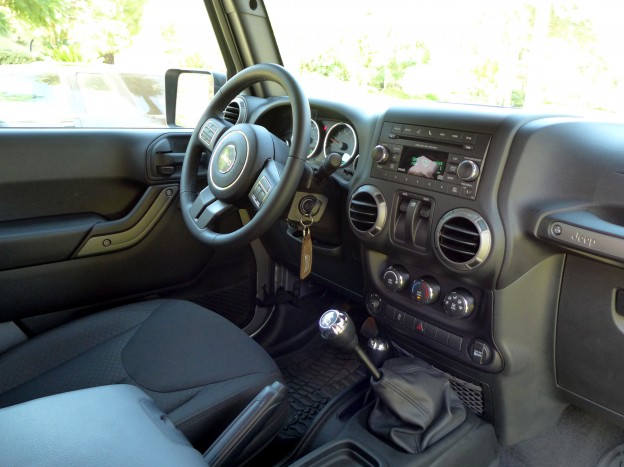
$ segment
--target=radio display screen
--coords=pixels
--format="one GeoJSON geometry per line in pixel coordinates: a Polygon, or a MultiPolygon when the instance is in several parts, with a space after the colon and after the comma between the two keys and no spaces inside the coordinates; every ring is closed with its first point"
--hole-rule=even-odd
{"type": "Polygon", "coordinates": [[[444,174],[445,168],[448,158],[449,153],[413,147],[404,147],[402,152],[400,161],[398,167],[398,171],[401,172],[431,179],[437,179],[440,175],[444,174]]]}

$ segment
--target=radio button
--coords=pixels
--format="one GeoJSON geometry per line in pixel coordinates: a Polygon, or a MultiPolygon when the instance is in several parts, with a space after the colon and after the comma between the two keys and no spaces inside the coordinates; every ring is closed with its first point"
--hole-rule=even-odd
{"type": "Polygon", "coordinates": [[[449,139],[452,141],[457,141],[457,142],[461,141],[461,139],[462,133],[460,132],[451,130],[449,133],[449,139]]]}
{"type": "Polygon", "coordinates": [[[443,193],[447,193],[448,191],[449,186],[448,183],[441,181],[438,181],[434,182],[434,189],[435,191],[443,193]]]}
{"type": "Polygon", "coordinates": [[[454,154],[449,154],[448,161],[450,163],[458,164],[462,162],[464,159],[464,157],[460,155],[454,154]]]}
{"type": "Polygon", "coordinates": [[[467,143],[475,143],[476,139],[476,135],[471,133],[462,133],[461,140],[467,143]]]}
{"type": "Polygon", "coordinates": [[[449,140],[449,134],[450,134],[449,130],[445,129],[434,129],[434,136],[438,139],[445,140],[449,140]]]}
{"type": "Polygon", "coordinates": [[[474,199],[475,197],[475,189],[472,187],[466,186],[462,186],[461,192],[461,196],[465,198],[474,199]]]}
{"type": "Polygon", "coordinates": [[[388,160],[390,155],[388,150],[385,146],[381,145],[377,145],[372,149],[371,153],[371,157],[374,163],[381,164],[379,165],[386,163],[388,160]]]}
{"type": "Polygon", "coordinates": [[[457,165],[453,164],[448,164],[446,168],[446,173],[449,174],[455,175],[457,172],[457,165]]]}
{"type": "Polygon", "coordinates": [[[411,125],[404,125],[403,130],[403,134],[411,136],[416,136],[422,130],[420,129],[422,128],[411,125]]]}
{"type": "Polygon", "coordinates": [[[400,155],[402,151],[403,147],[400,145],[399,145],[394,144],[390,146],[390,151],[393,155],[394,154],[400,155]]]}
{"type": "Polygon", "coordinates": [[[461,186],[459,185],[451,185],[449,189],[449,193],[457,196],[461,196],[461,186]]]}
{"type": "Polygon", "coordinates": [[[402,133],[404,128],[404,125],[402,124],[393,123],[392,126],[391,132],[396,133],[402,133]]]}
{"type": "Polygon", "coordinates": [[[480,172],[480,168],[478,164],[473,161],[469,160],[464,160],[458,165],[457,170],[457,174],[460,179],[464,181],[469,182],[476,180],[478,177],[480,172]]]}

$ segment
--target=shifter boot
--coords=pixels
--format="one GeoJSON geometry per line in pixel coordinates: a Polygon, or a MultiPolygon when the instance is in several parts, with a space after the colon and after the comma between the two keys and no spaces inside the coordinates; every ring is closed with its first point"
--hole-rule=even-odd
{"type": "Polygon", "coordinates": [[[458,427],[466,418],[465,408],[443,373],[418,358],[396,358],[387,360],[382,367],[382,378],[378,381],[371,380],[371,385],[377,396],[377,400],[368,420],[368,425],[371,432],[380,437],[388,440],[400,448],[410,453],[420,453],[458,427]]]}

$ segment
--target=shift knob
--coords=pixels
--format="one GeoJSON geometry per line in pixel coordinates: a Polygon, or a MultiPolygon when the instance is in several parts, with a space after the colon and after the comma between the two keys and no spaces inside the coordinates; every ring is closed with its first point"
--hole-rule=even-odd
{"type": "Polygon", "coordinates": [[[323,314],[319,321],[319,328],[321,336],[331,344],[344,349],[354,351],[371,373],[374,380],[378,382],[381,378],[381,374],[377,368],[358,344],[358,338],[355,326],[348,314],[334,309],[330,309],[323,314]]]}
{"type": "Polygon", "coordinates": [[[356,329],[354,324],[350,317],[345,313],[334,309],[330,309],[323,314],[319,321],[320,336],[335,346],[350,350],[354,349],[358,343],[358,339],[356,329]]]}
{"type": "Polygon", "coordinates": [[[389,358],[391,354],[391,350],[389,342],[382,338],[376,337],[368,340],[367,346],[367,350],[373,364],[378,368],[382,366],[385,360],[389,358]]]}

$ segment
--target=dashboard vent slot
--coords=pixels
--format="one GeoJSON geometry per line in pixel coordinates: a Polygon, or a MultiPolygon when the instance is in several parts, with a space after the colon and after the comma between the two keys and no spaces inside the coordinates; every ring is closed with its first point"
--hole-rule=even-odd
{"type": "Polygon", "coordinates": [[[349,219],[352,226],[357,232],[373,236],[380,232],[385,224],[387,213],[387,208],[385,200],[382,194],[373,186],[368,185],[359,188],[352,196],[349,206],[349,219]]]}
{"type": "Polygon", "coordinates": [[[224,119],[229,122],[233,124],[237,123],[240,116],[240,106],[237,101],[233,101],[229,103],[224,112],[224,119]]]}
{"type": "Polygon", "coordinates": [[[436,230],[436,246],[441,258],[446,264],[455,269],[466,270],[471,269],[481,264],[489,254],[491,247],[491,233],[484,219],[477,213],[471,210],[462,208],[447,213],[440,221],[436,230]]]}
{"type": "Polygon", "coordinates": [[[232,100],[227,106],[223,112],[223,118],[230,123],[235,124],[243,122],[246,120],[247,112],[247,107],[246,102],[243,98],[239,96],[232,100]]]}

